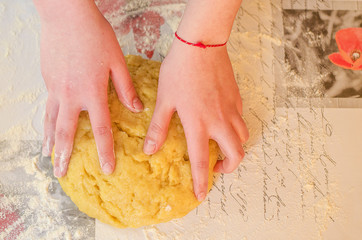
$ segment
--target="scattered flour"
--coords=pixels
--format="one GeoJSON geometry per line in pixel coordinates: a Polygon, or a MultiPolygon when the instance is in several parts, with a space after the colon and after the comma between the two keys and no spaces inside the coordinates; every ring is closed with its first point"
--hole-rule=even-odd
{"type": "MultiPolygon", "coordinates": [[[[0,3],[0,19],[5,22],[0,24],[3,33],[0,37],[0,83],[4,88],[0,89],[0,115],[8,117],[0,119],[0,222],[6,224],[5,230],[0,227],[0,239],[13,236],[19,239],[94,239],[94,221],[79,212],[63,193],[57,181],[52,175],[50,160],[40,157],[41,129],[46,97],[46,90],[42,81],[39,69],[39,21],[31,2],[23,3],[0,3]],[[20,39],[29,39],[27,43],[20,39]]],[[[261,19],[240,11],[228,44],[228,48],[244,105],[244,118],[248,126],[251,137],[245,147],[247,153],[244,162],[234,174],[225,176],[225,180],[218,179],[209,197],[198,209],[183,220],[175,220],[167,224],[143,228],[145,239],[183,239],[187,236],[199,239],[210,231],[213,222],[218,227],[215,236],[229,236],[227,232],[230,222],[240,222],[239,231],[253,239],[269,231],[273,233],[284,230],[282,226],[288,226],[285,216],[300,223],[300,201],[290,197],[302,195],[298,192],[289,191],[282,196],[289,205],[285,208],[279,206],[280,220],[272,223],[258,222],[263,218],[262,207],[263,191],[262,186],[265,152],[260,151],[271,149],[275,132],[279,133],[280,140],[285,140],[290,136],[295,161],[297,154],[294,150],[298,147],[310,159],[310,169],[316,173],[319,169],[317,161],[317,152],[308,152],[310,147],[297,133],[294,123],[298,121],[296,109],[291,109],[288,113],[275,108],[275,91],[272,79],[278,70],[268,68],[264,65],[271,65],[274,57],[273,52],[276,47],[282,47],[284,42],[278,35],[263,30],[260,26],[261,19]],[[233,196],[240,196],[239,202],[234,201],[233,196]],[[248,216],[248,221],[243,220],[243,216],[248,216]],[[244,203],[244,208],[238,204],[244,203]]],[[[151,1],[128,1],[127,7],[104,15],[114,27],[128,15],[136,14],[144,9],[134,11],[135,7],[143,6],[158,13],[165,19],[165,23],[161,28],[162,35],[157,42],[153,59],[162,60],[166,55],[171,44],[185,5],[182,1],[163,7],[151,6],[151,1]]],[[[310,225],[321,233],[325,230],[333,217],[337,215],[336,191],[331,178],[330,195],[319,197],[314,201],[313,196],[307,199],[305,218],[316,218],[316,222],[310,225]]],[[[301,170],[296,173],[295,180],[289,189],[298,189],[294,183],[300,183],[304,193],[311,196],[315,188],[315,181],[308,171],[301,170]]],[[[261,6],[261,1],[244,1],[243,8],[262,14],[267,21],[272,18],[270,2],[266,2],[261,6]]],[[[131,42],[134,38],[132,31],[126,36],[117,35],[125,54],[136,54],[137,50],[131,42]]],[[[286,66],[278,71],[285,71],[288,78],[303,87],[303,80],[286,66]]],[[[315,144],[320,146],[326,141],[326,137],[315,126],[315,144]]],[[[270,175],[275,178],[270,187],[283,182],[283,176],[273,170],[270,175]]],[[[146,35],[145,42],[150,43],[154,40],[152,36],[146,35]]],[[[285,160],[285,168],[294,164],[285,160]]],[[[319,115],[312,123],[316,124],[320,119],[319,115]]],[[[166,206],[165,211],[172,211],[171,206],[166,206]]],[[[284,158],[288,156],[287,152],[282,152],[284,158]]]]}
{"type": "Polygon", "coordinates": [[[94,235],[94,220],[79,212],[77,208],[62,191],[57,180],[53,177],[50,159],[41,157],[40,152],[40,141],[2,141],[0,144],[1,153],[0,164],[5,167],[0,169],[0,210],[3,214],[0,218],[0,222],[4,220],[5,228],[0,233],[0,239],[8,238],[25,239],[59,239],[59,237],[64,237],[64,239],[91,239],[94,235]],[[13,220],[8,217],[13,216],[13,220]],[[18,231],[13,231],[17,229],[21,229],[18,231]]]}

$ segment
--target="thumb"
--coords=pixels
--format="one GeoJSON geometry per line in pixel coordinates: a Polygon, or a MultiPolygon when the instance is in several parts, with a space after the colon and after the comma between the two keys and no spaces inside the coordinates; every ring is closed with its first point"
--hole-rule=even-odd
{"type": "Polygon", "coordinates": [[[119,99],[130,111],[135,112],[141,112],[143,109],[143,105],[136,92],[134,88],[132,80],[127,68],[124,58],[122,57],[121,61],[118,62],[115,66],[111,68],[111,78],[119,99]]]}

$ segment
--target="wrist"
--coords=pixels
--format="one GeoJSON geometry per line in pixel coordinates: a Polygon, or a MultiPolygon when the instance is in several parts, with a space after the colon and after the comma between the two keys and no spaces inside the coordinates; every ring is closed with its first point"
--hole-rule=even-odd
{"type": "MultiPolygon", "coordinates": [[[[197,45],[200,43],[203,45],[223,45],[228,41],[229,35],[228,33],[221,34],[221,33],[214,32],[215,34],[211,34],[214,33],[211,31],[206,32],[200,31],[193,31],[193,29],[190,29],[179,27],[177,31],[178,36],[181,38],[185,41],[197,45]]],[[[180,40],[175,36],[177,40],[181,41],[180,40]]],[[[192,44],[187,44],[190,45],[194,45],[192,44]]]]}
{"type": "Polygon", "coordinates": [[[223,29],[216,30],[212,27],[203,24],[199,21],[190,19],[183,18],[177,30],[177,33],[180,37],[189,42],[196,43],[200,42],[206,45],[219,44],[227,42],[230,34],[227,30],[223,29]]]}
{"type": "Polygon", "coordinates": [[[175,35],[176,39],[185,44],[190,46],[197,47],[204,49],[214,47],[221,47],[226,45],[227,41],[223,42],[224,43],[214,44],[205,44],[202,42],[190,42],[186,40],[179,36],[177,32],[175,32],[175,35]]]}
{"type": "Polygon", "coordinates": [[[241,0],[189,0],[180,24],[177,30],[177,33],[189,42],[201,42],[206,45],[221,44],[228,40],[235,17],[241,3],[241,0]]]}
{"type": "Polygon", "coordinates": [[[188,57],[195,58],[209,58],[212,56],[217,55],[228,50],[226,50],[226,45],[218,47],[211,47],[203,48],[186,44],[175,37],[173,41],[170,49],[168,55],[170,55],[190,58],[188,57]]]}

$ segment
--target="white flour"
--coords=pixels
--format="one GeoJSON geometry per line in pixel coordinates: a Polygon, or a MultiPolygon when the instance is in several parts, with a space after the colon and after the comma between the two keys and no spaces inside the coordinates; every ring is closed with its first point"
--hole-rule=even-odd
{"type": "Polygon", "coordinates": [[[39,58],[39,38],[40,26],[38,16],[31,1],[6,1],[0,3],[0,26],[1,30],[0,41],[0,150],[0,223],[0,239],[88,239],[89,234],[94,236],[94,221],[79,213],[76,207],[62,193],[57,180],[53,177],[49,159],[40,158],[42,131],[42,124],[47,93],[40,73],[39,58]]]}
{"type": "Polygon", "coordinates": [[[0,206],[1,212],[5,212],[8,216],[2,216],[5,221],[6,227],[4,231],[0,233],[0,238],[11,237],[19,237],[16,239],[83,239],[90,232],[94,232],[94,221],[80,213],[77,209],[63,193],[57,181],[52,175],[51,165],[49,158],[44,158],[40,157],[40,148],[39,141],[9,141],[0,143],[2,155],[0,159],[2,167],[0,173],[0,191],[4,196],[0,198],[0,206]],[[16,216],[16,221],[6,220],[9,216],[9,212],[16,216]],[[12,236],[19,225],[22,230],[18,233],[12,236]]]}
{"type": "Polygon", "coordinates": [[[42,125],[41,123],[47,94],[41,77],[39,63],[39,36],[40,26],[38,16],[30,0],[25,3],[17,1],[5,1],[0,4],[0,25],[1,29],[0,42],[0,83],[1,87],[0,92],[0,139],[41,139],[42,131],[42,125]]]}
{"type": "MultiPolygon", "coordinates": [[[[309,231],[322,232],[327,228],[330,221],[336,216],[338,209],[337,199],[333,176],[329,180],[329,193],[322,197],[315,193],[318,182],[313,176],[322,176],[323,172],[318,160],[327,137],[318,124],[323,120],[320,112],[311,116],[307,109],[296,109],[275,98],[276,92],[273,79],[278,72],[288,71],[287,68],[270,68],[274,63],[274,49],[283,46],[284,42],[278,33],[265,31],[271,27],[272,10],[269,2],[244,0],[243,8],[264,18],[258,18],[245,12],[239,12],[228,45],[231,60],[244,105],[244,117],[250,132],[250,139],[246,145],[247,154],[243,164],[233,174],[218,176],[214,187],[209,196],[199,208],[184,218],[154,227],[143,227],[143,236],[147,239],[202,239],[207,236],[230,239],[237,234],[242,238],[262,239],[268,234],[272,235],[283,230],[293,232],[304,230],[301,224],[310,227],[309,231]],[[299,114],[311,122],[314,142],[310,142],[308,133],[302,136],[298,135],[298,119],[302,121],[299,114]],[[303,164],[297,161],[298,151],[302,151],[309,168],[304,170],[303,164]],[[291,144],[290,150],[280,147],[283,141],[291,144]],[[265,154],[269,154],[274,163],[265,162],[265,154]],[[280,200],[275,194],[274,189],[278,189],[280,200]],[[274,219],[263,221],[265,215],[274,219]],[[296,224],[287,224],[293,220],[296,224]],[[284,161],[279,161],[281,155],[284,161]],[[312,152],[311,145],[315,147],[312,152]]],[[[0,221],[8,216],[10,211],[19,217],[0,234],[1,240],[17,229],[22,229],[18,239],[87,239],[94,234],[94,222],[78,212],[76,208],[64,197],[57,181],[52,175],[52,169],[48,159],[40,158],[42,131],[42,122],[47,94],[40,74],[39,59],[39,21],[31,1],[25,3],[15,2],[0,3],[0,14],[2,34],[0,38],[0,117],[0,167],[0,193],[6,196],[0,198],[0,221]]],[[[185,3],[176,3],[161,7],[148,7],[166,19],[161,28],[162,34],[157,42],[153,59],[162,60],[170,47],[184,8],[185,3]]],[[[136,10],[140,6],[150,6],[151,1],[127,1],[126,7],[104,15],[114,27],[125,20],[125,14],[134,15],[144,10],[143,8],[136,10]]],[[[130,44],[134,37],[131,30],[126,36],[117,35],[125,54],[138,54],[134,44],[130,44]]],[[[289,77],[302,85],[303,81],[290,71],[289,77]]],[[[144,40],[147,45],[155,40],[153,35],[146,35],[144,40]]]]}

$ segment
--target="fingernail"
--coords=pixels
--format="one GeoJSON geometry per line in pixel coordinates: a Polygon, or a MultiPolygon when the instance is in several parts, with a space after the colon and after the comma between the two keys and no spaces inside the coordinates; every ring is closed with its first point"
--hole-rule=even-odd
{"type": "Polygon", "coordinates": [[[198,201],[200,201],[200,202],[204,200],[206,196],[204,192],[202,192],[198,194],[197,197],[198,201]]]}
{"type": "Polygon", "coordinates": [[[156,143],[152,140],[151,139],[147,139],[145,142],[144,149],[143,148],[144,152],[145,153],[149,155],[154,153],[156,147],[156,143]]]}
{"type": "Polygon", "coordinates": [[[61,158],[60,162],[59,166],[60,164],[60,172],[61,176],[65,176],[65,175],[67,171],[67,161],[65,160],[68,160],[64,157],[62,158],[61,158]]]}
{"type": "Polygon", "coordinates": [[[61,174],[60,168],[58,167],[54,167],[54,172],[53,172],[55,177],[59,178],[62,177],[61,174]]]}
{"type": "Polygon", "coordinates": [[[65,176],[67,171],[68,161],[68,160],[70,156],[67,152],[64,151],[59,154],[55,153],[55,158],[54,162],[59,162],[59,165],[54,167],[54,176],[58,178],[65,176]]]}
{"type": "Polygon", "coordinates": [[[108,175],[112,174],[113,170],[113,168],[111,164],[109,163],[107,163],[103,165],[102,169],[104,173],[108,175]]]}
{"type": "Polygon", "coordinates": [[[133,104],[133,108],[137,111],[139,112],[143,110],[143,105],[139,98],[137,96],[135,99],[134,97],[133,104]]]}
{"type": "Polygon", "coordinates": [[[44,147],[42,149],[42,153],[43,157],[49,157],[50,155],[49,151],[44,147]]]}

